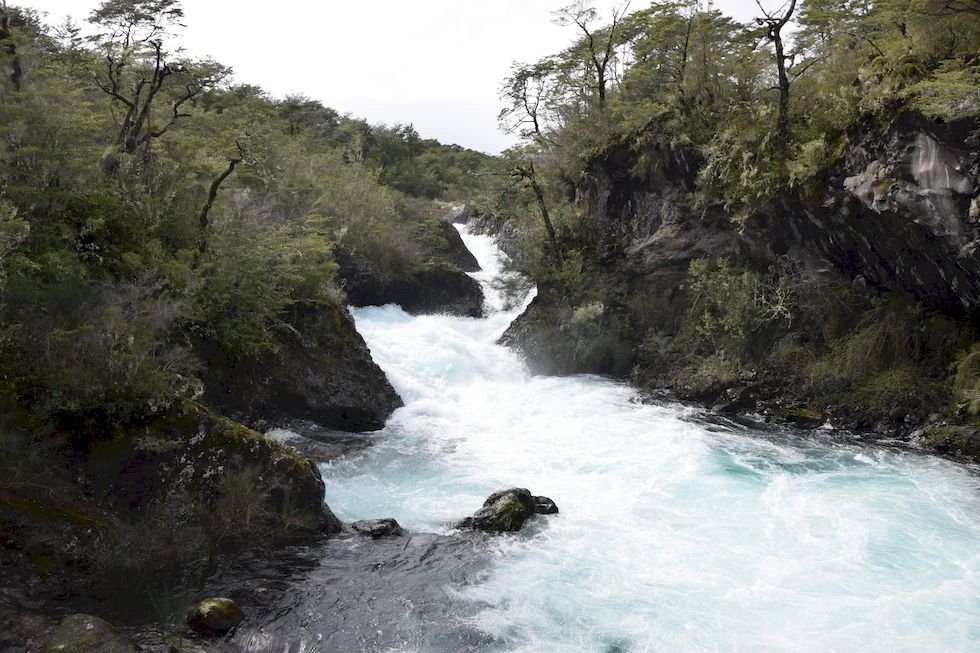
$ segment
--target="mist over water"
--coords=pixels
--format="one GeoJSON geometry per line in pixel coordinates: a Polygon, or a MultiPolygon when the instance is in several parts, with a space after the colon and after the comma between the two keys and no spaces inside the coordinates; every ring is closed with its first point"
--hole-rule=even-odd
{"type": "Polygon", "coordinates": [[[537,518],[518,535],[489,538],[492,562],[477,583],[443,586],[447,599],[470,606],[464,619],[501,651],[855,651],[976,651],[980,643],[980,476],[963,466],[912,452],[863,444],[828,431],[755,430],[725,422],[677,404],[646,405],[625,385],[594,377],[532,377],[515,354],[493,344],[522,307],[510,308],[488,284],[500,271],[500,254],[488,238],[464,233],[464,239],[485,270],[476,275],[484,284],[492,311],[488,319],[409,315],[394,306],[354,310],[356,325],[406,404],[373,439],[373,446],[324,466],[329,506],[343,521],[392,516],[411,532],[452,533],[451,522],[474,512],[494,490],[520,485],[557,501],[561,514],[537,518]]]}

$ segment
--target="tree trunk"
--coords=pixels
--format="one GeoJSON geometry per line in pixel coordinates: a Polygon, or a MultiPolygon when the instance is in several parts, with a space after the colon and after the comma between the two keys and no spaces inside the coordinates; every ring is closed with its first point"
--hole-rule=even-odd
{"type": "Polygon", "coordinates": [[[230,159],[228,166],[212,183],[209,190],[208,197],[199,217],[199,237],[198,248],[199,254],[203,254],[207,247],[207,238],[209,227],[209,213],[216,199],[218,191],[221,185],[234,171],[237,166],[243,159],[243,157],[230,159]]]}
{"type": "Polygon", "coordinates": [[[0,42],[4,42],[3,49],[11,57],[11,69],[10,78],[15,90],[20,91],[22,87],[23,70],[21,61],[16,46],[13,35],[10,30],[10,14],[3,14],[0,18],[0,42]]]}
{"type": "Polygon", "coordinates": [[[532,163],[529,167],[527,177],[535,197],[548,237],[552,252],[553,261],[556,268],[560,266],[562,262],[562,257],[561,253],[547,207],[543,191],[536,179],[536,173],[532,163]]]}

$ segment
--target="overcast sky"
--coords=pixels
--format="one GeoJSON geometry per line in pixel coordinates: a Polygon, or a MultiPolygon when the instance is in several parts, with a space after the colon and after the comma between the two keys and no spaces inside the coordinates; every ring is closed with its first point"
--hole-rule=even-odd
{"type": "MultiPolygon", "coordinates": [[[[534,61],[565,47],[575,36],[573,29],[553,24],[553,12],[571,0],[359,0],[355,2],[330,0],[184,0],[185,24],[181,41],[191,56],[209,56],[234,68],[237,81],[259,85],[277,96],[295,93],[312,97],[337,110],[378,123],[412,123],[422,136],[494,153],[513,145],[514,138],[498,131],[496,117],[501,105],[497,92],[513,61],[534,61]]],[[[81,24],[100,0],[12,0],[47,13],[48,22],[58,24],[69,14],[81,24]]],[[[742,21],[758,14],[754,0],[717,0],[714,6],[742,21]]],[[[597,0],[595,7],[607,12],[618,0],[597,0]]],[[[648,6],[643,0],[633,0],[632,10],[648,6]]]]}

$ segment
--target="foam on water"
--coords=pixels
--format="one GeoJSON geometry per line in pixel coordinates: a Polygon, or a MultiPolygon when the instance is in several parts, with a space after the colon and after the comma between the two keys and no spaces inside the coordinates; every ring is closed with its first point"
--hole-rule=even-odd
{"type": "Polygon", "coordinates": [[[500,272],[500,255],[489,239],[464,233],[464,239],[485,269],[475,276],[485,283],[493,313],[486,319],[410,315],[393,306],[355,310],[358,328],[407,405],[395,414],[372,448],[324,466],[328,503],[343,520],[392,516],[410,530],[450,532],[449,522],[473,512],[491,491],[517,485],[554,498],[562,511],[513,536],[492,539],[495,562],[483,582],[444,591],[480,607],[474,625],[500,642],[502,650],[527,651],[850,650],[963,651],[980,649],[980,481],[969,469],[940,459],[846,442],[829,432],[764,432],[695,418],[697,412],[677,405],[643,405],[629,387],[596,377],[532,377],[513,353],[493,344],[522,307],[504,311],[505,301],[486,284],[500,272]]]}

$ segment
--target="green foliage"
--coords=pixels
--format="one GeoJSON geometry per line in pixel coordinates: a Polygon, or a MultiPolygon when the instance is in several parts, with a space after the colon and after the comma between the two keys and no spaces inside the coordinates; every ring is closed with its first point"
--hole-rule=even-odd
{"type": "MultiPolygon", "coordinates": [[[[26,414],[21,422],[35,434],[65,433],[85,445],[174,410],[199,396],[212,354],[232,363],[276,352],[287,343],[313,347],[341,334],[302,332],[310,315],[337,314],[341,293],[334,284],[336,246],[354,250],[391,275],[417,262],[416,228],[440,210],[431,197],[465,196],[483,185],[478,173],[490,158],[480,153],[423,139],[411,126],[373,126],[298,95],[276,100],[254,86],[229,84],[230,70],[213,61],[184,58],[175,35],[184,17],[179,0],[106,0],[91,14],[95,34],[87,41],[72,23],[48,31],[33,11],[1,8],[5,45],[0,51],[0,268],[0,402],[26,414]]],[[[342,328],[325,319],[317,328],[342,328]]]]}
{"type": "Polygon", "coordinates": [[[771,271],[766,275],[736,266],[731,260],[723,258],[715,260],[699,259],[692,261],[689,269],[687,290],[692,297],[690,320],[697,341],[711,350],[729,351],[732,355],[739,356],[759,346],[759,340],[767,337],[766,331],[771,327],[788,326],[792,321],[796,307],[795,290],[785,276],[780,276],[771,271]]]}
{"type": "Polygon", "coordinates": [[[980,417],[980,345],[975,345],[959,358],[955,364],[956,370],[953,383],[953,394],[957,409],[964,411],[975,418],[980,417]]]}

